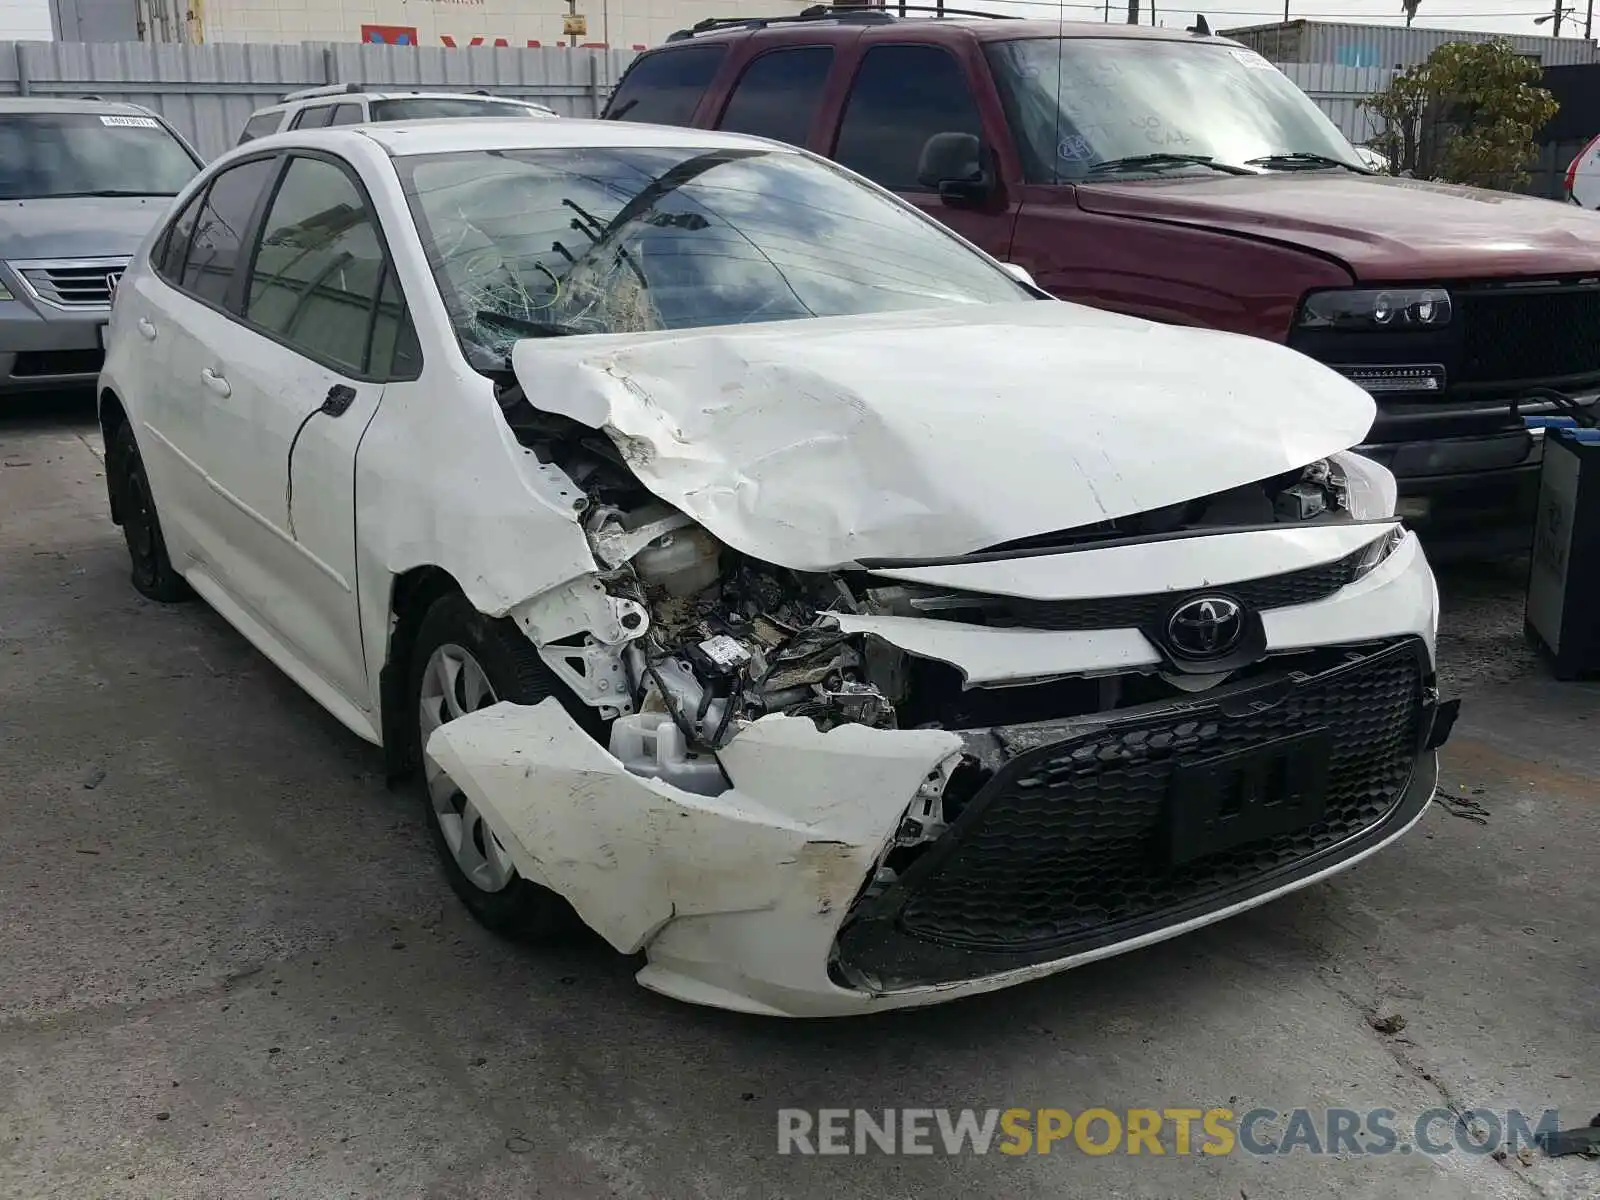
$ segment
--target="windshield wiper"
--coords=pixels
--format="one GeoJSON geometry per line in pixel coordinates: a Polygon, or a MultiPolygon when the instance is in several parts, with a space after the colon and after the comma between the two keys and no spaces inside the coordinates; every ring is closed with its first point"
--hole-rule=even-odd
{"type": "Polygon", "coordinates": [[[1369,170],[1343,160],[1311,152],[1281,152],[1245,160],[1248,165],[1284,170],[1304,169],[1341,168],[1357,173],[1372,174],[1369,170]]]}
{"type": "Polygon", "coordinates": [[[474,313],[475,319],[488,323],[501,325],[514,331],[536,337],[553,337],[582,335],[591,331],[574,326],[551,322],[541,322],[491,310],[479,310],[474,313]]]}
{"type": "Polygon", "coordinates": [[[1122,171],[1157,170],[1166,167],[1202,166],[1221,172],[1237,175],[1254,174],[1246,168],[1216,161],[1213,156],[1157,152],[1123,157],[1099,162],[1089,168],[1089,175],[1122,171]]]}

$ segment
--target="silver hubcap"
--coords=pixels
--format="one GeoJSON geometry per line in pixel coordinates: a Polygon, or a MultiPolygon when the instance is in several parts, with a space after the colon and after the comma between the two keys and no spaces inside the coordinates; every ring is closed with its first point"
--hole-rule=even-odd
{"type": "Polygon", "coordinates": [[[422,677],[419,709],[424,771],[432,807],[446,842],[458,866],[472,883],[485,892],[499,892],[510,883],[515,873],[509,855],[468,798],[426,750],[429,737],[441,724],[498,702],[481,664],[461,645],[444,644],[432,652],[422,677]]]}

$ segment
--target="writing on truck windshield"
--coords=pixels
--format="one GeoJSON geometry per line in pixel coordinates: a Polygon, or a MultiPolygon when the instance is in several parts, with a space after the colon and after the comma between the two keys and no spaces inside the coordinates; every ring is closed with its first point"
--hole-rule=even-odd
{"type": "Polygon", "coordinates": [[[83,113],[0,114],[0,200],[105,195],[156,196],[177,194],[200,167],[185,149],[153,116],[83,113]]]}
{"type": "Polygon", "coordinates": [[[503,366],[511,344],[522,337],[660,330],[1031,299],[1013,278],[916,211],[827,164],[791,152],[744,149],[621,147],[443,153],[395,160],[442,293],[468,357],[482,368],[503,366]]]}
{"type": "Polygon", "coordinates": [[[1281,155],[1309,156],[1359,168],[1360,161],[1351,145],[1321,110],[1283,74],[1255,52],[1214,43],[1110,38],[1034,38],[989,43],[986,49],[1030,182],[1055,183],[1086,178],[1097,165],[1153,155],[1182,155],[1246,169],[1255,160],[1281,155]]]}

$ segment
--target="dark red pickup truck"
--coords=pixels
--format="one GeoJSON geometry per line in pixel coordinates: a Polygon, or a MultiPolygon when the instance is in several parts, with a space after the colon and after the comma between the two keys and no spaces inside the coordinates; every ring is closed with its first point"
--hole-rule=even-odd
{"type": "Polygon", "coordinates": [[[1372,175],[1338,129],[1283,74],[1258,55],[1227,39],[1152,28],[1009,19],[896,17],[892,10],[815,9],[793,17],[705,22],[636,59],[608,103],[606,118],[727,129],[805,146],[895,191],[999,258],[1023,267],[1053,295],[1167,322],[1202,325],[1284,341],[1357,380],[1375,396],[1381,412],[1363,452],[1387,464],[1401,480],[1401,513],[1422,530],[1432,555],[1524,550],[1529,540],[1542,444],[1520,418],[1557,412],[1546,388],[1591,406],[1600,392],[1600,214],[1545,200],[1372,175]]]}

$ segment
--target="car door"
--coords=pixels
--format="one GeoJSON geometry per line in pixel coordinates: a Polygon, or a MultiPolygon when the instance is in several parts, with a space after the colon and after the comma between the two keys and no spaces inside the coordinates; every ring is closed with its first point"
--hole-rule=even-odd
{"type": "Polygon", "coordinates": [[[259,222],[256,244],[238,290],[239,323],[213,370],[226,376],[228,408],[237,415],[236,437],[210,448],[220,480],[251,519],[241,528],[229,586],[315,674],[364,712],[373,708],[359,626],[354,529],[354,472],[357,446],[391,376],[396,344],[413,347],[404,305],[370,201],[349,164],[329,156],[296,151],[290,156],[259,222]]]}
{"type": "Polygon", "coordinates": [[[995,146],[1007,138],[997,108],[987,125],[970,80],[966,64],[944,45],[890,43],[870,44],[863,38],[861,56],[845,100],[830,158],[900,195],[998,259],[1008,260],[1017,207],[997,170],[995,191],[982,202],[952,203],[941,197],[937,188],[919,179],[919,167],[929,139],[941,133],[972,134],[988,149],[990,170],[996,170],[995,146]]]}
{"type": "Polygon", "coordinates": [[[181,571],[196,563],[207,573],[226,577],[241,549],[238,537],[245,515],[228,503],[217,479],[216,448],[250,436],[220,391],[224,385],[215,371],[238,327],[226,306],[238,260],[251,222],[278,167],[278,157],[271,153],[235,164],[217,174],[183,209],[158,247],[164,251],[155,275],[143,275],[136,286],[138,305],[130,314],[149,362],[146,385],[136,403],[137,414],[149,436],[140,438],[175,564],[181,571]]]}

